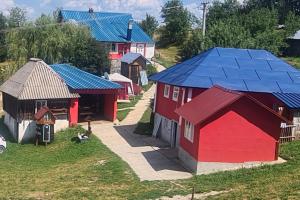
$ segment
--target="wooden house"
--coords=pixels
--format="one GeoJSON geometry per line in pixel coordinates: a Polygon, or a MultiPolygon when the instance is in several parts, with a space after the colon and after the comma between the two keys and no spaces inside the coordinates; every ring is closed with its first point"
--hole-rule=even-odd
{"type": "Polygon", "coordinates": [[[121,87],[120,85],[80,70],[72,66],[63,64],[50,66],[40,59],[32,58],[3,84],[0,88],[3,94],[3,109],[5,112],[4,122],[7,126],[15,139],[19,142],[32,140],[35,136],[36,130],[36,123],[34,116],[42,107],[47,106],[55,117],[55,121],[54,132],[68,127],[71,125],[77,124],[80,117],[84,118],[86,113],[94,118],[100,118],[112,121],[116,120],[117,104],[117,97],[118,91],[121,87]]]}
{"type": "Polygon", "coordinates": [[[132,80],[133,82],[134,83],[138,85],[144,85],[142,81],[141,73],[146,72],[147,70],[147,63],[149,63],[149,62],[145,57],[138,53],[128,53],[124,55],[121,60],[121,74],[126,77],[132,80]]]}

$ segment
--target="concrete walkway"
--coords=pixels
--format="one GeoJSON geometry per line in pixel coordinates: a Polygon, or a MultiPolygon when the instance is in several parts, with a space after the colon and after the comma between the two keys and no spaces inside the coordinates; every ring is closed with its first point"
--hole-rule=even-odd
{"type": "MultiPolygon", "coordinates": [[[[107,147],[127,162],[137,175],[141,181],[148,180],[171,180],[189,178],[193,176],[183,168],[179,163],[177,159],[177,154],[176,150],[170,148],[163,142],[152,137],[139,135],[133,133],[140,119],[150,104],[150,100],[154,97],[155,85],[153,85],[148,91],[144,93],[142,98],[135,106],[133,111],[131,111],[123,121],[116,125],[111,123],[101,124],[92,124],[92,131],[107,147]]],[[[156,63],[159,72],[164,69],[164,67],[156,63]]]]}

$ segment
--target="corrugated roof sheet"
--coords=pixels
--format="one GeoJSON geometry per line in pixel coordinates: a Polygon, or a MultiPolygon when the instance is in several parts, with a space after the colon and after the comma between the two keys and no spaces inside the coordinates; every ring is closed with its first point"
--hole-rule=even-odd
{"type": "Polygon", "coordinates": [[[142,57],[146,62],[150,63],[151,62],[147,60],[144,56],[139,53],[127,53],[121,58],[121,62],[128,63],[126,64],[131,64],[140,57],[142,57]]]}
{"type": "Polygon", "coordinates": [[[300,94],[290,93],[274,93],[272,94],[283,102],[289,107],[295,109],[299,109],[300,107],[300,94]]]}
{"type": "MultiPolygon", "coordinates": [[[[65,10],[61,10],[61,14],[64,21],[74,21],[86,25],[91,29],[92,35],[95,39],[99,41],[116,42],[129,42],[127,39],[127,34],[128,22],[133,19],[131,15],[132,14],[122,13],[94,12],[91,13],[87,11],[79,11],[65,10]]],[[[131,42],[137,42],[154,43],[152,39],[146,34],[138,24],[138,23],[134,22],[133,25],[131,42]]]]}
{"type": "Polygon", "coordinates": [[[187,87],[205,88],[209,88],[216,84],[233,90],[241,91],[262,92],[271,93],[275,92],[288,93],[300,93],[300,71],[296,69],[284,61],[278,58],[268,51],[262,50],[245,49],[225,48],[216,47],[200,54],[184,62],[167,69],[150,77],[150,80],[162,82],[168,84],[187,87]]]}
{"type": "Polygon", "coordinates": [[[260,102],[250,96],[246,95],[245,93],[233,91],[228,89],[217,86],[215,86],[200,94],[189,102],[185,104],[179,108],[175,110],[176,113],[195,125],[201,122],[203,122],[214,114],[230,105],[236,101],[242,98],[247,98],[283,120],[288,121],[279,115],[275,112],[264,105],[260,102]]]}
{"type": "Polygon", "coordinates": [[[76,98],[80,96],[76,93],[71,93],[63,79],[44,62],[39,59],[30,59],[30,61],[21,68],[3,84],[0,88],[1,91],[6,93],[21,100],[38,99],[48,99],[71,98],[76,98]]]}
{"type": "Polygon", "coordinates": [[[115,73],[107,75],[109,76],[109,80],[114,81],[118,81],[123,82],[132,83],[132,80],[118,73],[115,73]]]}
{"type": "Polygon", "coordinates": [[[118,84],[113,82],[97,76],[84,71],[77,68],[68,64],[54,64],[50,66],[52,67],[52,69],[60,75],[64,80],[68,86],[75,90],[78,89],[118,89],[122,88],[122,86],[118,84]]]}

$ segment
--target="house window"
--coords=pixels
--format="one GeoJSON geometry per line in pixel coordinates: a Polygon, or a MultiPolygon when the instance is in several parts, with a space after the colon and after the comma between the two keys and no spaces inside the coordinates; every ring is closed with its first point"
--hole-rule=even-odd
{"type": "Polygon", "coordinates": [[[173,91],[173,95],[172,99],[175,101],[178,101],[179,91],[179,87],[174,87],[173,91]]]}
{"type": "Polygon", "coordinates": [[[170,89],[170,85],[165,85],[164,90],[164,97],[169,98],[170,89]]]}
{"type": "Polygon", "coordinates": [[[111,52],[118,52],[118,48],[116,43],[112,43],[111,46],[111,52]]]}
{"type": "Polygon", "coordinates": [[[41,107],[46,106],[47,106],[47,100],[38,100],[34,103],[36,104],[35,107],[35,114],[41,107]]]}
{"type": "Polygon", "coordinates": [[[194,136],[194,126],[191,122],[187,121],[185,121],[185,124],[184,137],[190,141],[191,142],[193,142],[194,136]]]}

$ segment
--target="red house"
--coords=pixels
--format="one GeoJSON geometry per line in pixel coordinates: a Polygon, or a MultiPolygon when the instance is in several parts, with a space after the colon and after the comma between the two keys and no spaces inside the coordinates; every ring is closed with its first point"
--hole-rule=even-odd
{"type": "Polygon", "coordinates": [[[109,80],[111,80],[113,82],[117,83],[122,86],[122,89],[119,90],[118,99],[119,100],[129,100],[130,95],[131,96],[134,96],[134,93],[132,80],[118,73],[114,73],[109,75],[109,80]]]}
{"type": "MultiPolygon", "coordinates": [[[[276,120],[272,122],[275,127],[269,128],[270,123],[259,124],[255,124],[255,118],[251,118],[251,122],[256,128],[257,132],[259,129],[273,137],[273,144],[269,138],[270,146],[268,155],[253,157],[227,157],[218,153],[213,157],[203,154],[198,159],[198,148],[205,147],[197,144],[187,145],[191,152],[185,149],[195,160],[202,159],[206,162],[215,162],[218,158],[220,162],[230,163],[237,162],[243,162],[247,160],[263,160],[268,161],[276,159],[276,149],[274,149],[274,140],[278,141],[281,123],[287,120],[278,120],[278,116],[271,112],[279,113],[283,118],[295,122],[299,121],[300,95],[300,72],[288,64],[267,51],[263,50],[224,48],[216,47],[174,66],[152,76],[149,79],[157,83],[156,93],[154,101],[154,123],[153,136],[157,137],[167,142],[173,147],[183,150],[184,140],[183,135],[181,130],[184,130],[184,117],[179,115],[177,112],[180,108],[197,97],[208,89],[216,85],[235,91],[240,92],[247,96],[238,101],[239,103],[234,103],[235,109],[240,109],[239,114],[245,119],[252,116],[245,116],[249,110],[247,110],[249,105],[261,110],[262,116],[267,115],[264,120],[276,118],[276,120]]],[[[219,122],[220,127],[229,128],[226,120],[238,119],[238,115],[225,115],[219,117],[222,119],[201,128],[211,128],[215,133],[210,135],[211,139],[201,140],[209,143],[216,148],[222,149],[222,152],[226,152],[223,146],[212,139],[219,129],[215,129],[215,123],[219,122]]],[[[200,114],[213,112],[216,106],[204,107],[200,104],[194,103],[190,115],[199,118],[194,122],[197,127],[201,121],[200,114]]],[[[257,141],[257,137],[262,137],[263,133],[257,136],[249,134],[252,129],[247,129],[247,126],[240,126],[239,128],[236,124],[232,127],[238,127],[235,131],[235,135],[240,135],[247,131],[247,136],[252,136],[251,141],[257,141]]],[[[231,106],[227,105],[224,98],[219,103],[227,109],[231,106]]],[[[204,131],[198,127],[198,132],[204,131]]]]}
{"type": "Polygon", "coordinates": [[[219,87],[214,87],[202,93],[175,111],[178,115],[182,117],[180,136],[179,158],[184,161],[184,163],[189,168],[197,172],[202,169],[198,168],[204,162],[241,163],[255,161],[273,161],[278,159],[278,143],[281,129],[279,125],[284,122],[288,124],[288,121],[277,113],[252,97],[244,93],[232,91],[219,87]]]}

